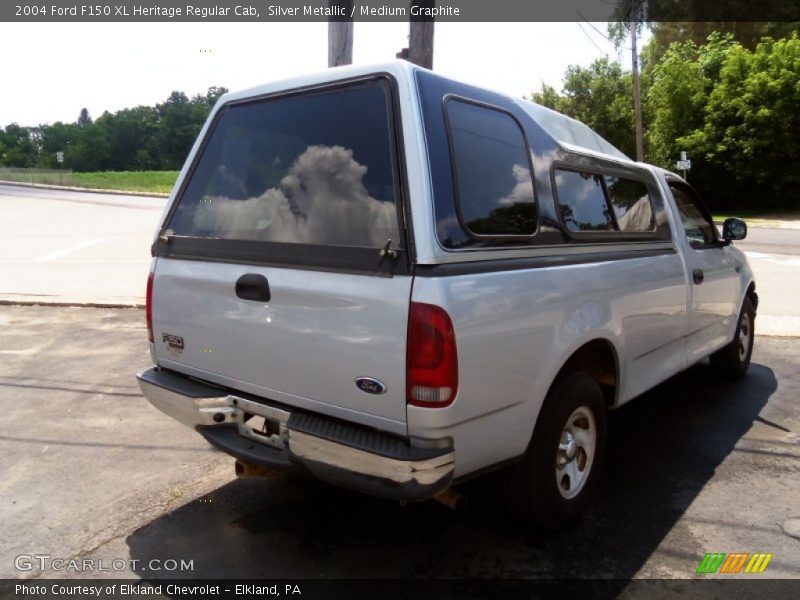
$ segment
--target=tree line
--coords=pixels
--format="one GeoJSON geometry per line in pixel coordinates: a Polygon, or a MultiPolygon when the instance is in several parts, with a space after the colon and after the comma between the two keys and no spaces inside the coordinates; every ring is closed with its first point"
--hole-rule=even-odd
{"type": "MultiPolygon", "coordinates": [[[[710,30],[707,23],[669,24],[654,27],[653,37],[643,51],[641,80],[644,129],[645,161],[674,171],[682,150],[693,162],[688,177],[715,210],[781,208],[800,209],[800,135],[800,40],[796,31],[779,38],[758,37],[758,33],[785,34],[786,24],[771,28],[766,24],[733,24],[728,32],[710,30]]],[[[566,71],[561,92],[546,84],[530,98],[587,124],[629,156],[635,156],[634,119],[631,73],[624,70],[619,62],[604,57],[587,66],[570,66],[566,71]]]]}
{"type": "Polygon", "coordinates": [[[59,122],[31,127],[24,127],[14,123],[0,130],[0,166],[51,168],[69,168],[81,172],[104,171],[169,170],[180,169],[211,109],[221,95],[228,91],[223,87],[210,87],[205,95],[196,95],[190,99],[184,92],[174,91],[165,101],[154,106],[138,106],[111,113],[106,111],[94,121],[85,108],[74,123],[59,122]],[[64,152],[64,162],[60,165],[57,160],[57,152],[64,152]]]}
{"type": "MultiPolygon", "coordinates": [[[[688,178],[715,209],[756,208],[800,208],[800,135],[800,44],[796,24],[744,23],[649,23],[654,35],[641,53],[645,161],[674,170],[681,151],[686,151],[693,163],[688,178]]],[[[0,166],[66,168],[78,171],[133,170],[176,170],[181,167],[212,106],[227,89],[213,86],[206,94],[190,98],[176,90],[162,103],[105,113],[94,121],[84,109],[75,122],[27,127],[12,124],[0,130],[0,166]],[[56,152],[64,152],[64,165],[57,163],[56,152]]],[[[530,96],[535,101],[584,122],[630,156],[635,156],[634,120],[631,72],[624,70],[620,62],[603,57],[586,66],[573,65],[567,69],[561,91],[546,85],[530,96]]],[[[625,28],[611,25],[609,34],[622,42],[625,28]]]]}

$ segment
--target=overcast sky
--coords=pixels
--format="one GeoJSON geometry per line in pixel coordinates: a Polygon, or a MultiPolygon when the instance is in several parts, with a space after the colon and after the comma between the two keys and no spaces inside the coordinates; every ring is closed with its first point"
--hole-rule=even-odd
{"type": "MultiPolygon", "coordinates": [[[[0,127],[13,122],[28,126],[59,121],[75,121],[83,106],[95,118],[108,111],[164,101],[174,89],[192,95],[205,92],[209,86],[223,86],[235,90],[325,68],[327,64],[327,23],[0,23],[3,93],[0,100],[0,127]]],[[[587,65],[605,54],[617,59],[613,45],[587,23],[436,23],[434,69],[442,74],[518,96],[527,95],[545,82],[560,89],[563,72],[569,64],[587,65]]],[[[354,60],[358,65],[392,60],[399,49],[407,45],[408,23],[355,23],[354,60]]],[[[606,25],[598,22],[593,26],[606,34],[606,25]]],[[[629,54],[622,55],[623,65],[629,67],[629,54]]]]}

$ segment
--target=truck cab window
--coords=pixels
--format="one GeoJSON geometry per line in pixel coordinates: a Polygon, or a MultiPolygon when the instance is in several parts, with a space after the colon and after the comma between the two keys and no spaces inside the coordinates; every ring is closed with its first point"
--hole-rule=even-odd
{"type": "Polygon", "coordinates": [[[670,182],[669,186],[675,200],[689,244],[694,248],[702,248],[715,245],[716,239],[714,232],[714,227],[707,210],[698,196],[689,187],[676,183],[670,182]]]}

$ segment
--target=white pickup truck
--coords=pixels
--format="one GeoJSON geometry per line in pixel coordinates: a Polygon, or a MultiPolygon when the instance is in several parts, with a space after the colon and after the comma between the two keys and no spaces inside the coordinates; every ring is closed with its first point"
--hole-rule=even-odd
{"type": "Polygon", "coordinates": [[[568,526],[586,508],[596,484],[605,448],[606,414],[705,357],[726,377],[742,377],[750,364],[757,300],[753,275],[742,252],[730,243],[746,236],[745,223],[729,218],[720,236],[698,194],[679,176],[629,159],[587,127],[541,106],[454,81],[400,61],[373,67],[347,67],[225,95],[212,112],[186,162],[155,237],[147,295],[147,320],[154,367],[137,375],[144,395],[161,411],[195,429],[214,446],[234,456],[242,474],[273,470],[300,473],[366,493],[409,502],[444,496],[458,481],[502,468],[509,508],[525,521],[548,528],[568,526]]]}

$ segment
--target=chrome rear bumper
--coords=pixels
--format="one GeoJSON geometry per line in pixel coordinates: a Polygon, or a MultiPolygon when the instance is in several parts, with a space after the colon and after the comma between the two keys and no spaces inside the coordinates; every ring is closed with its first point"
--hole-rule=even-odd
{"type": "Polygon", "coordinates": [[[349,423],[338,421],[316,414],[300,412],[200,382],[170,371],[153,368],[136,375],[143,393],[156,408],[202,434],[211,444],[244,462],[278,470],[305,472],[325,481],[358,491],[393,499],[414,501],[430,498],[449,487],[454,472],[454,451],[451,445],[444,443],[432,444],[439,447],[415,448],[408,440],[349,423]],[[264,427],[252,427],[253,417],[261,417],[264,427]]]}

